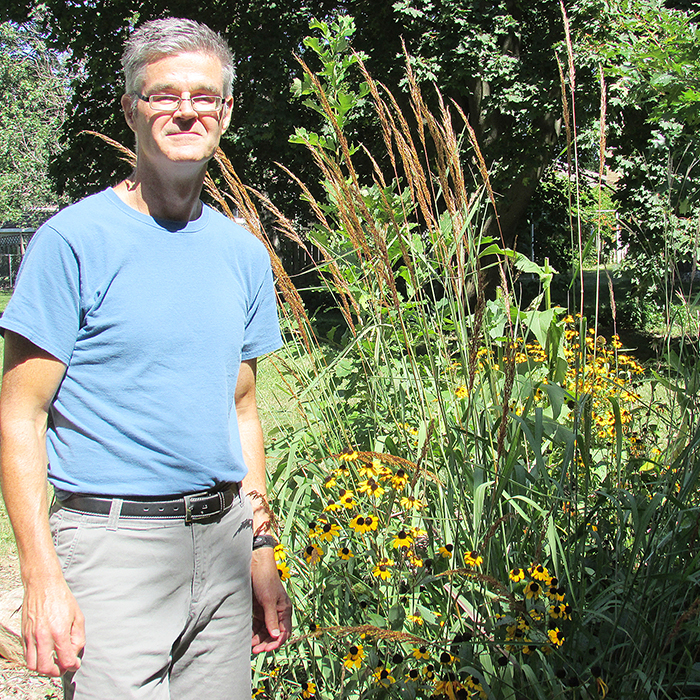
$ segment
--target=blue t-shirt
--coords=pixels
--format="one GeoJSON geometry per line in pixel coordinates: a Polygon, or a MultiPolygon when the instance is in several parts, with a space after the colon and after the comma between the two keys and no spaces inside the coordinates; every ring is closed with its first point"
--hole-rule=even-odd
{"type": "Polygon", "coordinates": [[[67,365],[66,373],[51,407],[47,444],[50,482],[61,491],[96,494],[157,496],[205,490],[221,482],[241,481],[247,470],[243,460],[233,397],[241,362],[281,347],[275,295],[268,252],[256,237],[206,205],[198,219],[184,223],[157,220],[130,208],[110,188],[61,211],[37,231],[26,251],[11,301],[0,320],[0,328],[17,332],[67,365]]]}

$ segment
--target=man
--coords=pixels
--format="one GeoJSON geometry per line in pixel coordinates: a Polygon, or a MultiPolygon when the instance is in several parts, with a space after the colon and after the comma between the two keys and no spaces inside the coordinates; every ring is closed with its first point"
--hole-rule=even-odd
{"type": "Polygon", "coordinates": [[[128,40],[122,61],[127,85],[121,107],[136,137],[137,165],[130,178],[59,213],[36,234],[26,254],[13,297],[0,323],[5,335],[5,370],[0,400],[2,488],[17,541],[25,593],[22,628],[27,666],[41,673],[63,676],[65,697],[81,700],[250,698],[251,599],[253,603],[252,648],[255,653],[277,649],[291,634],[290,603],[278,577],[266,501],[263,444],[255,397],[256,357],[279,347],[280,339],[269,259],[259,240],[198,200],[207,167],[231,118],[232,61],[228,47],[218,35],[197,22],[172,18],[144,23],[128,40]],[[47,519],[46,468],[57,498],[47,519]]]}

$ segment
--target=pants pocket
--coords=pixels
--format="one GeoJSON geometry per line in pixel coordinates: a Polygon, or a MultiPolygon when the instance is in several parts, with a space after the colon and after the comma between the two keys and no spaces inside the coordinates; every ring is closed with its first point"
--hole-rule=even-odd
{"type": "Polygon", "coordinates": [[[51,532],[55,549],[59,559],[64,576],[65,576],[72,562],[73,556],[79,543],[83,523],[82,518],[74,519],[65,516],[65,512],[60,510],[51,515],[49,520],[51,532]]]}

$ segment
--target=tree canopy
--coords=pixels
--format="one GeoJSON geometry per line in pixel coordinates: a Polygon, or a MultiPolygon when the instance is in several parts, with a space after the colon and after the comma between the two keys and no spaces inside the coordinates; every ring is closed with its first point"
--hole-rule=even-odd
{"type": "MultiPolygon", "coordinates": [[[[597,172],[600,134],[600,64],[604,68],[608,101],[605,129],[613,166],[622,174],[617,205],[634,215],[626,235],[635,247],[648,233],[643,210],[649,196],[657,194],[669,162],[682,176],[673,180],[675,213],[687,218],[696,199],[693,172],[700,98],[697,25],[693,12],[698,3],[672,0],[543,0],[534,4],[511,0],[398,0],[392,3],[370,3],[365,0],[242,0],[233,4],[218,0],[207,2],[116,0],[45,0],[41,28],[50,49],[68,54],[74,73],[71,96],[71,115],[62,126],[63,149],[53,160],[50,173],[58,189],[74,199],[114,183],[128,172],[116,152],[83,130],[97,130],[127,145],[133,138],[120,113],[119,99],[122,89],[119,60],[124,40],[136,24],[160,16],[185,16],[207,23],[227,39],[235,55],[234,108],[232,123],[222,146],[244,182],[264,191],[282,210],[293,216],[300,213],[298,189],[275,163],[279,162],[305,179],[310,170],[306,151],[288,140],[298,126],[315,132],[319,119],[290,89],[303,73],[294,55],[298,54],[316,70],[315,56],[304,43],[312,18],[329,19],[343,12],[355,17],[354,48],[365,55],[368,71],[400,100],[405,81],[403,41],[415,74],[430,93],[434,83],[449,104],[463,111],[473,129],[491,176],[505,242],[511,246],[524,228],[527,212],[541,179],[555,165],[564,163],[566,143],[562,104],[562,74],[572,110],[575,105],[580,164],[597,172]],[[573,47],[575,86],[571,85],[563,12],[567,15],[573,47]],[[658,144],[672,144],[665,162],[658,144]],[[635,216],[641,227],[635,234],[635,216]]],[[[371,115],[360,111],[349,128],[351,138],[373,152],[381,133],[371,115]]],[[[27,20],[34,4],[26,0],[0,10],[0,19],[27,20]]]]}
{"type": "MultiPolygon", "coordinates": [[[[420,80],[431,81],[466,113],[475,129],[498,191],[502,227],[509,231],[519,219],[543,171],[560,150],[559,81],[554,52],[563,45],[563,24],[558,0],[524,3],[508,0],[487,3],[482,0],[404,0],[394,3],[368,3],[364,0],[291,0],[282,4],[271,0],[251,0],[234,3],[212,2],[97,0],[89,2],[46,0],[45,29],[50,44],[58,50],[68,51],[81,76],[73,84],[72,116],[63,129],[66,147],[51,169],[59,189],[77,197],[110,184],[125,173],[123,163],[100,142],[81,133],[85,128],[100,131],[124,143],[132,139],[117,106],[121,88],[119,58],[123,41],[135,24],[157,16],[178,15],[204,21],[227,38],[235,55],[234,114],[223,148],[245,181],[265,190],[275,202],[292,209],[298,194],[274,163],[280,162],[303,175],[306,153],[287,142],[295,127],[315,124],[315,116],[291,95],[290,86],[301,71],[293,54],[304,54],[303,40],[312,17],[326,18],[343,11],[355,17],[357,29],[353,46],[367,55],[367,66],[374,77],[396,93],[403,79],[403,38],[420,80]]],[[[582,24],[595,3],[581,0],[572,5],[572,22],[582,24]]],[[[366,121],[357,123],[358,139],[371,147],[374,137],[366,121]]]]}
{"type": "Polygon", "coordinates": [[[0,24],[0,139],[0,222],[32,225],[46,218],[48,212],[58,203],[46,175],[50,158],[59,152],[58,133],[66,118],[68,77],[67,70],[61,57],[47,48],[34,21],[20,26],[10,22],[0,24]]]}

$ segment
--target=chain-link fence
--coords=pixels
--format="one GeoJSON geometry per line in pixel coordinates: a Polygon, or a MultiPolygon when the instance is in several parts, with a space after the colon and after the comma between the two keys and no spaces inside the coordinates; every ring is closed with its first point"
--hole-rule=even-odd
{"type": "Polygon", "coordinates": [[[4,228],[0,230],[0,289],[12,289],[13,287],[17,272],[28,243],[36,229],[24,228],[4,228]]]}

